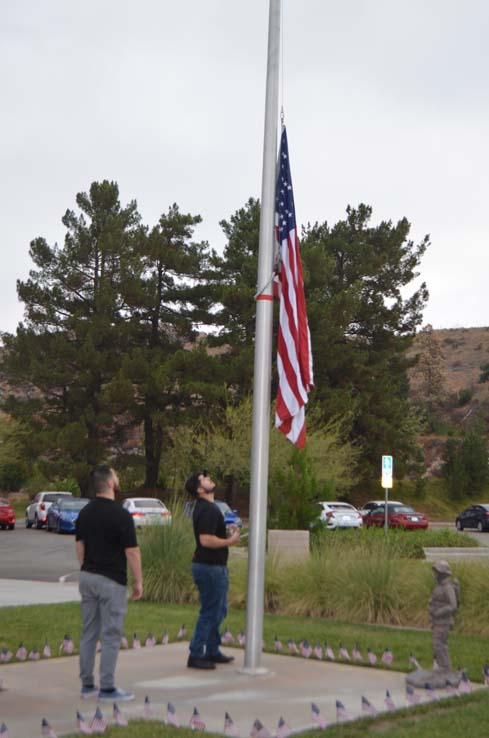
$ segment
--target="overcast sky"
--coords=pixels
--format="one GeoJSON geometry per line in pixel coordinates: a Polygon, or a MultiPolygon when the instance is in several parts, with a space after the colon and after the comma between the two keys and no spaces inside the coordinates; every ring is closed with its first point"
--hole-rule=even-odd
{"type": "MultiPolygon", "coordinates": [[[[0,5],[1,118],[0,176],[0,330],[13,331],[23,312],[16,296],[16,280],[26,278],[30,267],[29,242],[38,235],[60,244],[65,236],[60,217],[95,180],[110,179],[119,183],[122,204],[136,198],[144,222],[153,225],[173,201],[185,212],[200,213],[204,219],[195,236],[222,250],[224,239],[218,223],[243,205],[250,196],[260,197],[269,0],[4,0],[0,5]]],[[[432,244],[421,265],[421,276],[428,284],[430,299],[424,321],[438,327],[489,326],[488,272],[489,260],[489,3],[485,0],[283,0],[283,91],[298,223],[320,220],[332,224],[344,216],[346,206],[364,202],[373,206],[373,220],[409,218],[415,242],[429,232],[432,244]]]]}

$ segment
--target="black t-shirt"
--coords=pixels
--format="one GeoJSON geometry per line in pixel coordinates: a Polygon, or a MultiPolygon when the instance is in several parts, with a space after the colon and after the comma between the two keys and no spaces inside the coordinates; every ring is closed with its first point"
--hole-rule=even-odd
{"type": "Polygon", "coordinates": [[[84,571],[103,575],[122,585],[127,585],[127,561],[124,549],[138,547],[133,519],[128,511],[115,501],[101,497],[96,497],[80,511],[76,524],[76,540],[84,541],[85,549],[84,561],[81,568],[84,571]]]}
{"type": "Polygon", "coordinates": [[[227,535],[224,517],[218,507],[212,502],[202,499],[198,499],[195,506],[193,514],[193,521],[194,533],[196,541],[196,548],[193,560],[194,563],[225,566],[228,559],[228,547],[213,549],[201,546],[199,539],[200,534],[208,534],[213,535],[219,538],[226,539],[227,535]]]}

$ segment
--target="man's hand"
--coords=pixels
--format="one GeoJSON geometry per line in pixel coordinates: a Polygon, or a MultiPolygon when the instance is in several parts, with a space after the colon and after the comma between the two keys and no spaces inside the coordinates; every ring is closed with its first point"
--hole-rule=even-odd
{"type": "Polygon", "coordinates": [[[131,598],[133,601],[140,600],[142,596],[143,592],[143,586],[142,582],[135,582],[133,583],[132,592],[132,598],[131,598]]]}
{"type": "Polygon", "coordinates": [[[239,527],[233,524],[232,523],[229,527],[230,534],[231,534],[228,539],[229,543],[229,545],[235,545],[239,542],[240,538],[240,531],[239,527]]]}

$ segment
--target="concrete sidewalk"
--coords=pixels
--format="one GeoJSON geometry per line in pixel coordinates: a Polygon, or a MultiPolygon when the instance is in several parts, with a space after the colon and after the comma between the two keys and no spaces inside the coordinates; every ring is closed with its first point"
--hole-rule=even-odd
{"type": "Polygon", "coordinates": [[[60,603],[80,600],[77,583],[45,582],[25,580],[7,579],[0,579],[0,607],[24,605],[60,603]]]}
{"type": "MultiPolygon", "coordinates": [[[[144,698],[148,694],[153,706],[155,720],[165,719],[167,702],[173,702],[181,725],[187,725],[194,707],[198,708],[207,730],[223,732],[224,712],[229,712],[236,724],[240,736],[248,736],[253,722],[258,717],[274,735],[280,716],[284,718],[294,732],[312,727],[310,702],[315,702],[329,722],[335,722],[335,700],[340,699],[353,717],[361,716],[361,698],[363,694],[379,711],[384,710],[385,693],[388,688],[397,707],[406,707],[404,673],[270,654],[263,654],[263,664],[269,671],[268,675],[251,677],[238,672],[244,657],[242,649],[224,649],[237,657],[234,664],[221,666],[210,672],[186,669],[188,643],[178,643],[121,652],[117,670],[117,686],[135,691],[136,701],[119,705],[127,719],[142,718],[144,698]]],[[[11,738],[34,738],[40,735],[41,718],[46,716],[57,735],[75,732],[76,710],[80,710],[87,721],[92,719],[97,704],[96,700],[84,701],[79,698],[78,661],[77,657],[64,657],[32,663],[15,663],[0,667],[0,678],[4,679],[6,690],[0,693],[0,723],[5,722],[9,729],[11,738]]],[[[101,703],[104,716],[112,723],[112,703],[101,703]]]]}

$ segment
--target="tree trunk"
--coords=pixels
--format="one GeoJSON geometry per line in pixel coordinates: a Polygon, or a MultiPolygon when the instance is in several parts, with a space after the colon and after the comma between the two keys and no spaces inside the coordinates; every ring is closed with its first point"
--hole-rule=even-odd
{"type": "Polygon", "coordinates": [[[157,487],[162,450],[163,430],[159,425],[155,425],[151,416],[147,415],[144,420],[144,435],[145,457],[145,480],[144,485],[146,488],[153,489],[157,487]]]}

